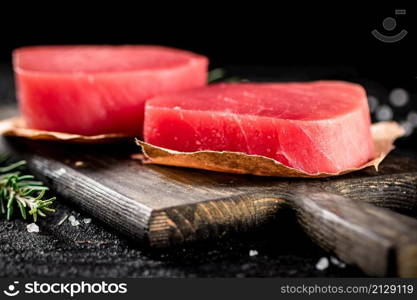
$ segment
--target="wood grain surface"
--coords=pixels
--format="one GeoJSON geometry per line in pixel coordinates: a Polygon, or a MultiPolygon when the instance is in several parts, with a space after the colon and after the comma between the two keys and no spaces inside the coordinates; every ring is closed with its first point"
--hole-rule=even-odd
{"type": "MultiPolygon", "coordinates": [[[[138,150],[133,143],[109,146],[99,145],[70,145],[53,142],[39,142],[10,138],[1,140],[2,148],[28,160],[30,169],[49,183],[56,192],[130,237],[146,242],[152,247],[167,247],[207,239],[225,238],[232,233],[249,231],[268,222],[283,210],[294,211],[298,221],[315,242],[324,248],[335,253],[347,262],[359,266],[368,274],[379,276],[417,276],[417,222],[415,218],[417,211],[417,162],[412,155],[396,151],[384,161],[379,172],[370,169],[330,179],[308,180],[269,178],[244,175],[236,175],[171,167],[143,165],[131,159],[130,155],[138,150]]],[[[276,240],[280,236],[270,236],[276,240]]]]}

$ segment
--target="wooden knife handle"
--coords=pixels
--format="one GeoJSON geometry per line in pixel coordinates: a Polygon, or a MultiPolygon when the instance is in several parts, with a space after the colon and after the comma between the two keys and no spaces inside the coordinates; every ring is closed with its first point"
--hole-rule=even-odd
{"type": "Polygon", "coordinates": [[[361,201],[305,186],[303,186],[283,195],[285,201],[296,213],[298,221],[314,241],[324,248],[333,252],[346,262],[357,265],[369,275],[378,276],[388,276],[417,277],[417,220],[394,212],[388,209],[382,208],[361,201]]]}

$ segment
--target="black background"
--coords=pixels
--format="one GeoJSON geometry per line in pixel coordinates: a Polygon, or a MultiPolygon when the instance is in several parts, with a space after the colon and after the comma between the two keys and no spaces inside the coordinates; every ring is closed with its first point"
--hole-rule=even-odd
{"type": "MultiPolygon", "coordinates": [[[[205,2],[197,1],[188,4],[157,2],[112,2],[107,4],[103,1],[94,5],[77,5],[72,1],[60,1],[47,6],[37,3],[31,7],[21,1],[11,7],[10,2],[0,2],[0,29],[0,63],[10,71],[11,52],[14,48],[29,45],[66,44],[157,44],[186,49],[208,56],[210,60],[210,68],[225,67],[231,76],[235,75],[252,80],[300,80],[339,79],[357,82],[364,85],[369,95],[377,96],[381,104],[387,104],[390,90],[399,87],[406,89],[410,95],[410,101],[405,107],[394,108],[394,120],[404,121],[409,111],[417,110],[417,106],[414,100],[417,96],[417,62],[415,58],[417,27],[415,22],[416,14],[410,6],[398,1],[383,5],[375,3],[366,8],[365,2],[337,2],[308,5],[301,1],[284,2],[240,1],[205,2]],[[382,34],[393,35],[406,28],[408,35],[398,43],[383,43],[371,35],[372,29],[378,29],[382,34]],[[389,33],[382,27],[382,21],[387,17],[394,17],[398,23],[396,29],[389,33]],[[406,16],[395,16],[395,9],[407,9],[406,16]]],[[[5,77],[0,83],[0,89],[6,89],[8,94],[13,95],[5,77]]],[[[415,132],[411,137],[402,141],[409,141],[416,136],[415,132]]],[[[373,113],[373,120],[377,121],[373,113]]]]}
{"type": "Polygon", "coordinates": [[[29,7],[21,3],[10,9],[4,4],[0,4],[2,28],[0,55],[1,60],[8,60],[12,49],[26,45],[49,44],[159,44],[188,49],[209,56],[214,67],[228,65],[287,66],[307,66],[312,65],[357,67],[369,74],[382,74],[385,66],[391,70],[395,67],[405,68],[402,73],[417,75],[410,67],[416,65],[410,54],[415,53],[415,35],[412,31],[414,15],[413,11],[409,9],[406,16],[394,16],[394,9],[407,7],[398,4],[382,7],[378,4],[371,8],[365,8],[363,4],[341,3],[317,6],[307,6],[301,2],[295,2],[290,6],[275,2],[236,2],[235,6],[227,2],[220,3],[210,2],[197,2],[187,5],[168,5],[162,2],[155,5],[145,5],[141,2],[104,4],[104,1],[95,7],[76,6],[71,2],[62,1],[47,7],[29,7]],[[385,44],[377,40],[370,34],[370,30],[377,29],[388,34],[382,27],[382,20],[389,15],[397,19],[397,27],[394,33],[403,28],[411,32],[401,43],[385,44]]]}

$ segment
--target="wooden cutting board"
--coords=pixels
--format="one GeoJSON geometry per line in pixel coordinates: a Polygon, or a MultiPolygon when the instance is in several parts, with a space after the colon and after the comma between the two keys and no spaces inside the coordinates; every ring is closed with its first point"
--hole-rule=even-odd
{"type": "Polygon", "coordinates": [[[385,276],[417,276],[417,208],[417,161],[413,156],[398,151],[390,155],[382,164],[379,172],[369,169],[335,178],[311,180],[272,178],[218,173],[199,170],[142,164],[129,157],[140,150],[133,143],[114,145],[73,145],[54,142],[38,142],[15,138],[0,138],[0,148],[26,159],[30,169],[49,184],[61,198],[69,200],[121,232],[152,247],[167,247],[210,238],[223,238],[232,233],[248,231],[273,219],[280,210],[293,210],[300,223],[313,240],[326,249],[333,252],[346,262],[357,265],[370,275],[385,276]]]}

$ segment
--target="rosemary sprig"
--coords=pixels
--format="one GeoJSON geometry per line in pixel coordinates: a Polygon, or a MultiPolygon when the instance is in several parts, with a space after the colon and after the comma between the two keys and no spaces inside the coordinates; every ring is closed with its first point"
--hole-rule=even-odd
{"type": "Polygon", "coordinates": [[[230,77],[226,77],[227,73],[225,69],[221,68],[217,68],[210,71],[209,70],[208,77],[208,83],[229,82],[229,83],[234,82],[248,82],[248,80],[246,79],[235,76],[230,77]]]}
{"type": "Polygon", "coordinates": [[[54,197],[48,199],[44,199],[45,194],[48,189],[42,182],[34,180],[34,176],[30,175],[22,175],[20,170],[26,163],[25,161],[21,161],[13,163],[8,163],[8,156],[0,153],[0,215],[6,214],[7,221],[11,219],[15,210],[18,209],[23,219],[27,219],[27,214],[31,215],[35,223],[39,217],[37,216],[45,217],[47,212],[55,212],[55,210],[50,207],[56,198],[54,197]]]}
{"type": "Polygon", "coordinates": [[[217,69],[210,70],[208,74],[208,83],[212,83],[217,82],[223,79],[224,79],[225,75],[226,75],[226,71],[224,69],[220,68],[215,68],[217,69]]]}

